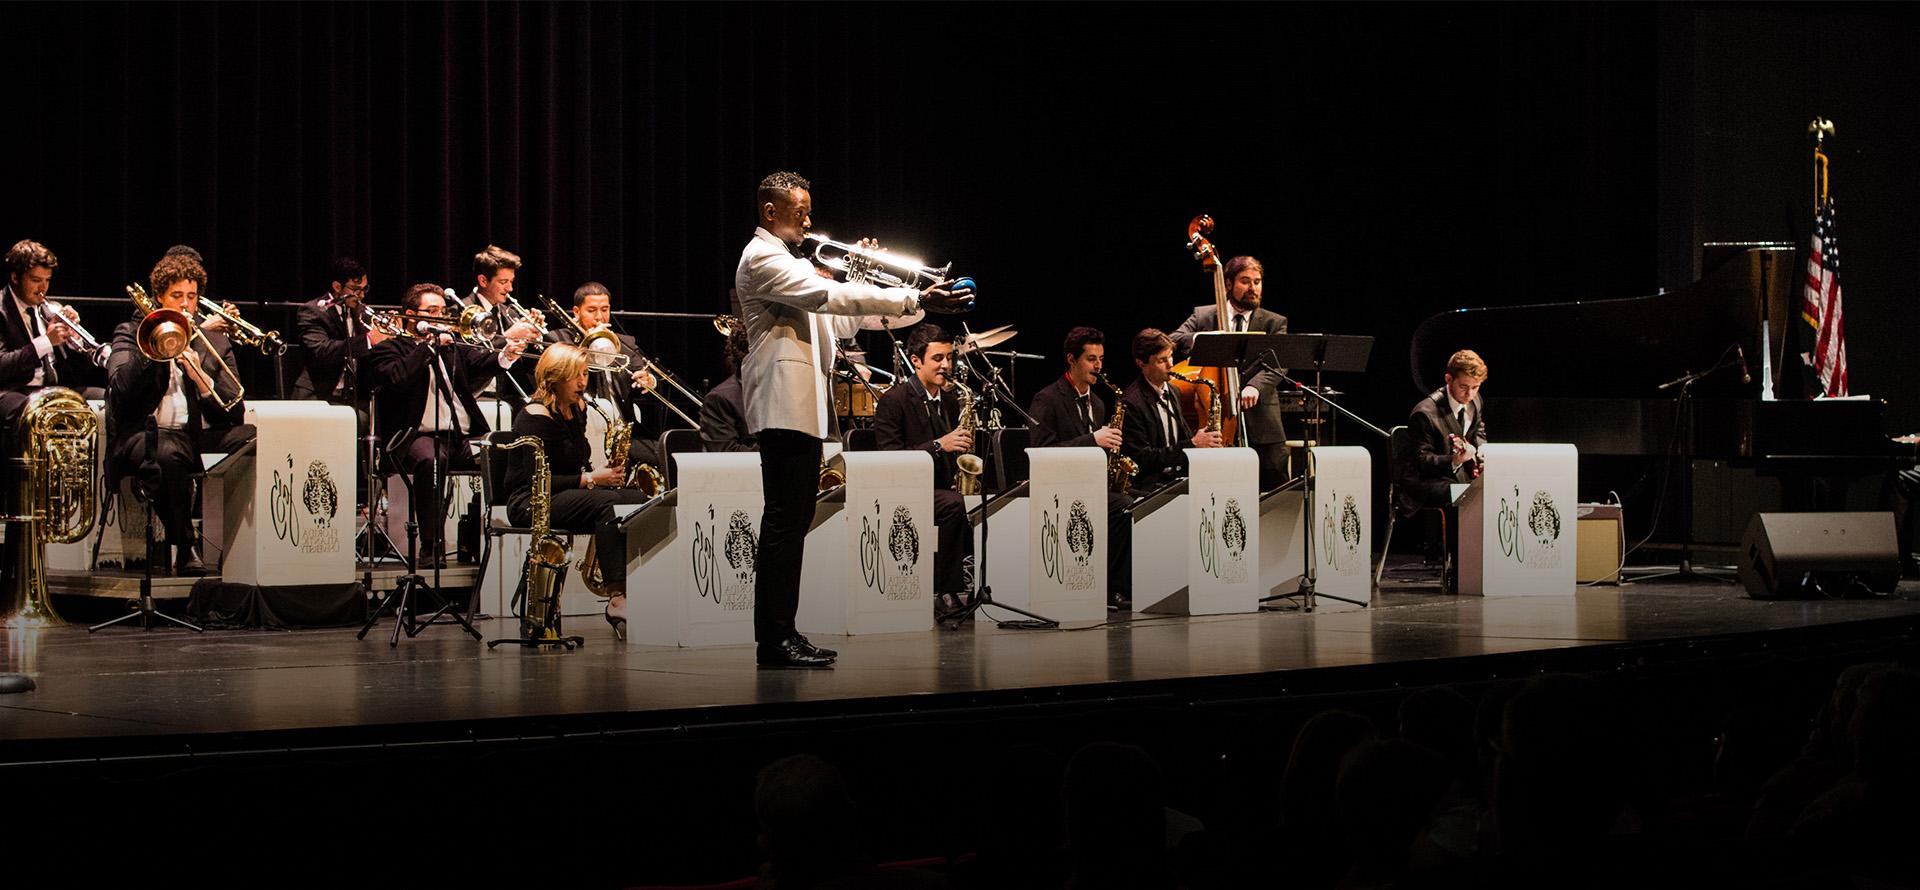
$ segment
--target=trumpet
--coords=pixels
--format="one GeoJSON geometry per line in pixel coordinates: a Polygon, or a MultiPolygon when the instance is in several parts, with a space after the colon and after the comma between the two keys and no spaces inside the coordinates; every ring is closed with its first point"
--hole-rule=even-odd
{"type": "Polygon", "coordinates": [[[812,260],[819,265],[844,273],[849,282],[870,284],[882,287],[906,287],[921,290],[949,280],[952,263],[939,267],[932,267],[919,260],[886,251],[835,241],[822,234],[808,233],[802,238],[813,243],[812,260]]]}
{"type": "Polygon", "coordinates": [[[213,397],[216,404],[222,411],[230,411],[244,399],[244,385],[211,344],[191,317],[179,310],[158,306],[140,284],[127,285],[126,291],[140,311],[145,314],[135,331],[136,344],[143,356],[153,362],[173,362],[188,350],[194,340],[199,340],[207,356],[216,365],[213,397]],[[232,381],[234,393],[230,400],[220,397],[219,380],[222,376],[232,381]]]}
{"type": "Polygon", "coordinates": [[[260,350],[263,355],[280,355],[286,351],[287,345],[280,339],[278,331],[264,331],[241,317],[238,309],[230,304],[224,306],[218,303],[207,302],[208,314],[198,322],[203,327],[215,318],[223,319],[232,328],[231,339],[260,350]]]}
{"type": "Polygon", "coordinates": [[[360,322],[364,327],[374,330],[387,337],[407,336],[406,332],[399,323],[394,320],[393,314],[378,312],[365,303],[349,304],[335,297],[329,299],[328,306],[345,306],[349,311],[354,312],[360,322]]]}
{"type": "Polygon", "coordinates": [[[46,299],[33,309],[40,316],[41,326],[43,330],[56,322],[67,326],[73,333],[73,340],[96,366],[105,367],[110,353],[110,346],[101,343],[76,320],[67,318],[63,313],[65,306],[46,299]]]}

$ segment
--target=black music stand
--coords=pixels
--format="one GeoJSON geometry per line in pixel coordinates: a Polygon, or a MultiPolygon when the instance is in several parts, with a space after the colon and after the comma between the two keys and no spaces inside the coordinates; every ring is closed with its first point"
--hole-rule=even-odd
{"type": "MultiPolygon", "coordinates": [[[[1321,411],[1323,406],[1331,406],[1383,437],[1391,438],[1386,433],[1326,398],[1322,393],[1323,372],[1365,372],[1374,338],[1370,336],[1318,334],[1263,334],[1259,339],[1258,362],[1268,366],[1282,379],[1294,384],[1297,390],[1311,397],[1312,410],[1306,423],[1316,432],[1322,424],[1321,411]],[[1303,386],[1286,375],[1286,369],[1312,367],[1314,375],[1312,387],[1303,386]]],[[[1300,586],[1296,593],[1261,597],[1262,603],[1299,597],[1301,612],[1313,612],[1316,596],[1314,559],[1314,524],[1309,515],[1304,525],[1303,571],[1300,586]]],[[[1305,503],[1311,509],[1315,490],[1314,475],[1310,470],[1305,475],[1304,491],[1305,503]]],[[[1363,607],[1365,603],[1326,593],[1327,598],[1363,607]]],[[[1303,442],[1318,444],[1318,440],[1303,438],[1303,442]]]]}

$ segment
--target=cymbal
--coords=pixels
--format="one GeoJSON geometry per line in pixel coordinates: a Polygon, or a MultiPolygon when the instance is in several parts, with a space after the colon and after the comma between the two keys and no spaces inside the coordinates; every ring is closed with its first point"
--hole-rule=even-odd
{"type": "Polygon", "coordinates": [[[912,326],[924,320],[926,314],[924,309],[918,309],[913,313],[903,316],[882,316],[876,315],[860,317],[860,329],[870,331],[899,330],[912,326]]]}
{"type": "Polygon", "coordinates": [[[1010,325],[984,332],[976,333],[967,338],[957,347],[956,352],[967,352],[976,349],[985,349],[1003,344],[1017,335],[1017,331],[1010,325]]]}

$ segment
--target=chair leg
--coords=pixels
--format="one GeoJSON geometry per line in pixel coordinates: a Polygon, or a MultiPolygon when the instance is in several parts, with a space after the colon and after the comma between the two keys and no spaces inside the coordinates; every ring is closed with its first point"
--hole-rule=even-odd
{"type": "Polygon", "coordinates": [[[1383,543],[1381,553],[1377,563],[1374,586],[1378,590],[1384,571],[1384,566],[1389,554],[1394,530],[1397,520],[1397,515],[1389,505],[1388,513],[1389,517],[1389,523],[1383,543]]]}

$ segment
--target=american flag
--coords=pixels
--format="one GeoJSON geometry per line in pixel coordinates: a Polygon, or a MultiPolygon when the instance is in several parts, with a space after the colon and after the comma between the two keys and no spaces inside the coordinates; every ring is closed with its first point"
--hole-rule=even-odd
{"type": "Polygon", "coordinates": [[[1829,199],[1816,215],[1816,224],[1809,256],[1802,312],[1802,319],[1814,329],[1814,345],[1809,361],[1822,385],[1824,396],[1845,396],[1849,394],[1837,236],[1833,201],[1829,199]]]}

